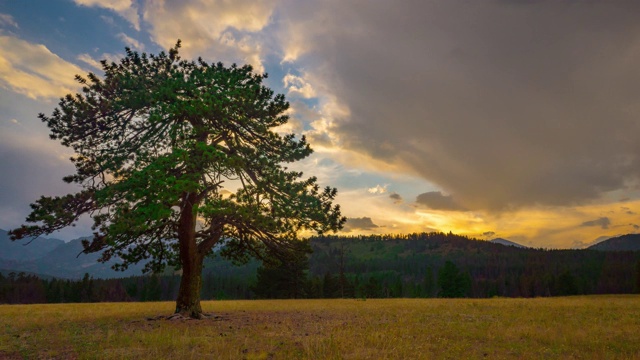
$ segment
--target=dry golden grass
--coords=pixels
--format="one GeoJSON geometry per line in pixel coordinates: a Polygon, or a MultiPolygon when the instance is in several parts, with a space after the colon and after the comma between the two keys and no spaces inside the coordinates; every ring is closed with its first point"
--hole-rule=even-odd
{"type": "Polygon", "coordinates": [[[640,296],[589,296],[583,297],[521,299],[462,299],[316,300],[217,301],[203,303],[204,311],[217,314],[217,318],[202,320],[147,320],[160,315],[171,315],[173,303],[112,303],[45,305],[0,305],[0,358],[121,359],[415,359],[509,358],[530,359],[552,358],[565,359],[640,359],[640,296]]]}

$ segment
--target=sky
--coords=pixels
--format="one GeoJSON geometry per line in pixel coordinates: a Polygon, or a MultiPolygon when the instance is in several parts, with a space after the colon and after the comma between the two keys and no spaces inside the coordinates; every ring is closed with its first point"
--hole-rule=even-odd
{"type": "MultiPolygon", "coordinates": [[[[308,176],[316,175],[321,185],[338,187],[338,202],[348,220],[343,235],[444,231],[482,239],[504,238],[535,248],[578,248],[613,236],[640,232],[640,21],[640,1],[437,0],[406,1],[186,0],[0,0],[0,228],[7,230],[21,225],[36,198],[75,192],[61,177],[74,173],[69,149],[48,138],[48,128],[36,118],[38,113],[51,114],[61,96],[79,91],[74,74],[100,73],[99,60],[117,61],[128,47],[138,52],[157,53],[170,48],[181,38],[183,58],[252,65],[256,71],[269,73],[266,85],[286,96],[291,105],[289,131],[305,135],[316,152],[297,166],[308,176]]],[[[90,220],[82,219],[79,225],[52,235],[65,240],[90,234],[90,220]]]]}

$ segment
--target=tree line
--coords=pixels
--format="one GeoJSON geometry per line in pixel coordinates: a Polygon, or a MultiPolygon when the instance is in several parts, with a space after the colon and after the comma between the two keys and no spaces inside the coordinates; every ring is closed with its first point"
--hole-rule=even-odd
{"type": "MultiPolygon", "coordinates": [[[[535,297],[592,294],[627,294],[640,292],[640,252],[606,252],[591,250],[561,250],[523,249],[480,241],[457,235],[440,233],[380,236],[325,236],[309,238],[300,246],[308,246],[310,252],[298,252],[286,261],[277,260],[261,262],[253,258],[238,266],[219,256],[206,260],[202,279],[201,298],[207,299],[306,298],[469,297],[535,297]]],[[[22,273],[0,274],[0,303],[33,303],[143,301],[176,300],[180,281],[180,274],[161,274],[114,279],[94,279],[87,274],[80,280],[44,278],[22,273]]]]}

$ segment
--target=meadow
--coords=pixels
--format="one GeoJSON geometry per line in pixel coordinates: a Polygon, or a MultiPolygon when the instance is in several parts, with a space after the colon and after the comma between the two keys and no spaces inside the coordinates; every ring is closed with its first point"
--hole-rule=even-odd
{"type": "Polygon", "coordinates": [[[202,320],[168,320],[164,317],[172,314],[173,302],[19,305],[0,305],[0,359],[344,359],[460,359],[464,358],[575,359],[640,359],[640,295],[619,296],[584,296],[553,298],[513,299],[509,298],[477,299],[393,299],[203,301],[203,311],[214,314],[213,318],[202,320]]]}

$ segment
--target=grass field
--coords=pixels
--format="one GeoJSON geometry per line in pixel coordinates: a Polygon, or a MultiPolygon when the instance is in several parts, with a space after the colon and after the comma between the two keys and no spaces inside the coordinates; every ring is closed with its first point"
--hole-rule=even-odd
{"type": "Polygon", "coordinates": [[[111,303],[44,305],[0,305],[0,359],[42,358],[81,359],[326,359],[521,358],[640,359],[640,296],[588,296],[582,297],[519,299],[461,299],[316,300],[224,301],[203,302],[204,311],[217,314],[215,318],[203,320],[157,320],[158,315],[171,315],[173,303],[111,303]]]}

